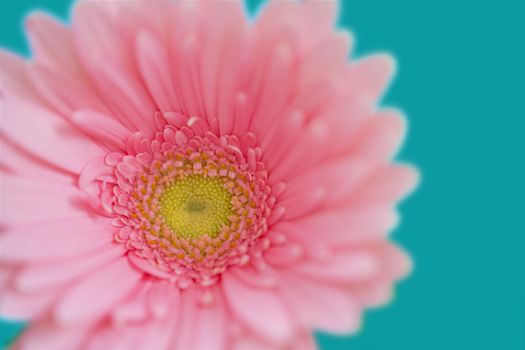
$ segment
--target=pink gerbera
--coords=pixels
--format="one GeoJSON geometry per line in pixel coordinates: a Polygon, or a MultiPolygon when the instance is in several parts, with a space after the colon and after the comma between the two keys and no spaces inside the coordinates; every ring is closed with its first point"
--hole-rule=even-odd
{"type": "Polygon", "coordinates": [[[14,346],[23,349],[301,349],[316,348],[310,332],[315,329],[335,333],[348,333],[358,329],[362,310],[388,301],[393,283],[409,271],[410,261],[386,236],[398,221],[394,205],[415,185],[417,174],[411,167],[390,164],[404,134],[404,119],[394,110],[378,110],[376,104],[393,72],[392,58],[383,54],[347,63],[352,37],[332,28],[337,5],[330,1],[270,2],[252,24],[239,1],[81,1],[74,8],[71,29],[40,13],[30,16],[27,26],[34,58],[30,63],[4,51],[1,55],[2,161],[1,316],[29,320],[29,326],[14,346]]]}

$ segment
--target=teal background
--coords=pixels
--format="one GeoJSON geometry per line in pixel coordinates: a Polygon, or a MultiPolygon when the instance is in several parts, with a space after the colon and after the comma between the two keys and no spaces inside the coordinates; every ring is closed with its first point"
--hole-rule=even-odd
{"type": "MultiPolygon", "coordinates": [[[[416,266],[414,274],[397,288],[395,300],[386,308],[368,312],[362,330],[354,337],[336,337],[320,334],[318,339],[322,349],[380,350],[385,349],[424,350],[442,349],[525,350],[525,292],[524,288],[525,206],[525,160],[524,63],[525,6],[523,2],[506,0],[492,1],[351,0],[342,5],[340,26],[351,29],[357,37],[356,55],[385,50],[394,53],[399,63],[398,75],[384,102],[404,109],[409,117],[410,132],[400,158],[417,164],[423,173],[423,181],[418,191],[401,206],[403,221],[393,237],[413,254],[416,266]]],[[[2,1],[0,8],[0,45],[22,53],[28,53],[21,24],[24,15],[35,8],[46,9],[61,18],[67,18],[70,0],[2,1]]],[[[2,323],[0,327],[2,340],[14,333],[19,327],[2,323]]],[[[256,9],[258,1],[250,1],[250,10],[256,9]]]]}

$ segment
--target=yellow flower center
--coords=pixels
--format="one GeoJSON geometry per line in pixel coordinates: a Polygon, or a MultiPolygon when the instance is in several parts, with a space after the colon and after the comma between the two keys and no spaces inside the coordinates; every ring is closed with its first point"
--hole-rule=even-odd
{"type": "Polygon", "coordinates": [[[196,239],[202,236],[207,235],[212,238],[217,236],[223,227],[230,224],[229,217],[233,214],[232,202],[232,195],[224,186],[223,181],[216,177],[209,177],[201,175],[192,175],[184,177],[180,177],[166,186],[159,199],[160,208],[160,212],[166,224],[179,238],[196,239]]]}

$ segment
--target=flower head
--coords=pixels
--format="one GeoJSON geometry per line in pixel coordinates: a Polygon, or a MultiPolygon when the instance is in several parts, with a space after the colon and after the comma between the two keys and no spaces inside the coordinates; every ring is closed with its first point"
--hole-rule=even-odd
{"type": "Polygon", "coordinates": [[[352,37],[332,29],[337,5],[331,1],[269,2],[253,23],[247,20],[241,1],[80,1],[74,8],[71,28],[41,14],[32,15],[26,23],[34,57],[30,63],[5,51],[1,52],[2,156],[1,280],[3,317],[27,319],[30,325],[15,345],[20,348],[76,349],[243,349],[268,348],[299,349],[316,348],[309,332],[315,329],[341,334],[357,330],[363,309],[387,302],[394,282],[408,273],[410,261],[387,237],[397,220],[395,205],[415,184],[418,174],[410,167],[391,163],[404,134],[404,122],[398,111],[377,108],[377,103],[393,71],[392,61],[386,54],[348,62],[352,37]]]}

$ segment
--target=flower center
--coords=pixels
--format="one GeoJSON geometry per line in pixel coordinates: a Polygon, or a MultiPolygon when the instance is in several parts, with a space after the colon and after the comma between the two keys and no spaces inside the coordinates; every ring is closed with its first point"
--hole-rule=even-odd
{"type": "Polygon", "coordinates": [[[138,134],[131,139],[129,154],[110,154],[106,159],[106,165],[115,168],[115,178],[109,180],[101,197],[112,203],[112,210],[117,216],[113,222],[115,229],[115,241],[124,244],[131,262],[151,275],[176,281],[181,289],[194,283],[209,285],[217,282],[224,271],[233,266],[246,264],[252,259],[257,260],[270,243],[265,236],[268,231],[273,208],[276,200],[270,187],[261,149],[257,147],[254,135],[240,139],[233,135],[216,136],[208,127],[203,120],[189,119],[182,115],[167,114],[169,121],[159,119],[159,125],[165,124],[150,140],[138,134]]]}
{"type": "Polygon", "coordinates": [[[200,175],[192,175],[178,179],[167,185],[159,200],[160,212],[168,227],[180,238],[185,238],[191,240],[207,235],[212,238],[217,236],[220,232],[222,228],[230,224],[229,218],[233,213],[231,201],[232,196],[220,179],[208,177],[200,175]]]}

